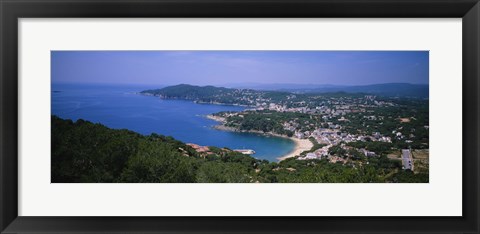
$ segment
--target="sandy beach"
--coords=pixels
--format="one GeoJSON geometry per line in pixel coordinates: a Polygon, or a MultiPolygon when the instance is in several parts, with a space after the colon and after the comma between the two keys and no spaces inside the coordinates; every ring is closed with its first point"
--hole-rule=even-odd
{"type": "Polygon", "coordinates": [[[308,151],[309,150],[313,147],[313,143],[308,139],[301,139],[290,137],[289,139],[293,140],[295,142],[295,146],[294,150],[287,154],[281,157],[277,158],[280,161],[284,160],[288,158],[294,157],[298,155],[304,151],[308,151]]]}
{"type": "MultiPolygon", "coordinates": [[[[278,137],[287,138],[295,142],[295,147],[292,151],[287,154],[277,158],[280,161],[293,157],[300,155],[303,151],[307,151],[311,149],[313,147],[313,143],[308,139],[300,139],[292,137],[288,137],[284,135],[277,134],[269,132],[270,133],[266,133],[258,131],[247,131],[249,132],[267,135],[278,137]]],[[[206,118],[207,118],[220,122],[221,124],[214,126],[215,129],[226,131],[230,131],[243,132],[231,127],[227,127],[223,125],[224,121],[225,123],[225,118],[220,117],[211,115],[207,115],[206,118]]]]}

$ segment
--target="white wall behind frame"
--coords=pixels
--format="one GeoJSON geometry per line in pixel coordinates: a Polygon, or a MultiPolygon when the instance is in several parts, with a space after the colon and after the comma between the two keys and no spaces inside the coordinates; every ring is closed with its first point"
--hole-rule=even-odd
{"type": "Polygon", "coordinates": [[[461,216],[461,148],[462,144],[461,69],[461,19],[20,19],[19,27],[19,216],[88,216],[93,215],[124,216],[249,215],[288,216],[307,215],[330,216],[377,216],[461,216]],[[430,184],[154,184],[50,184],[50,50],[430,50],[430,184]],[[262,204],[260,208],[253,204],[262,204]]]}

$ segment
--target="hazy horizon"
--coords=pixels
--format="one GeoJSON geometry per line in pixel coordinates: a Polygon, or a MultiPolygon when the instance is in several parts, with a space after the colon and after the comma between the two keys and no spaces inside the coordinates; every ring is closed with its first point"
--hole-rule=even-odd
{"type": "Polygon", "coordinates": [[[223,86],[250,85],[314,85],[355,86],[390,83],[404,83],[429,85],[429,51],[424,51],[51,51],[51,61],[52,83],[112,84],[137,85],[154,85],[165,86],[182,84],[223,86]]]}
{"type": "Polygon", "coordinates": [[[412,83],[402,82],[380,83],[376,83],[361,85],[352,85],[344,84],[346,85],[323,84],[315,84],[309,83],[305,84],[293,83],[242,83],[220,84],[213,85],[211,84],[206,84],[200,85],[188,83],[183,83],[161,84],[135,83],[120,83],[112,82],[114,83],[92,82],[66,82],[60,81],[58,82],[51,82],[54,84],[75,84],[98,85],[116,85],[125,86],[129,85],[138,86],[151,86],[155,85],[162,86],[190,85],[195,86],[201,86],[201,87],[205,86],[228,87],[233,87],[251,85],[260,85],[258,86],[267,85],[299,85],[306,86],[310,85],[321,86],[335,86],[339,87],[344,86],[368,86],[372,85],[393,84],[400,84],[423,85],[430,85],[427,83],[412,83]]]}

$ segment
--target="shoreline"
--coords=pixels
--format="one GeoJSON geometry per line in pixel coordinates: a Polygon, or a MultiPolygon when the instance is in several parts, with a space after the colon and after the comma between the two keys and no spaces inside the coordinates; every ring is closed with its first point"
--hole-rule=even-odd
{"type": "Polygon", "coordinates": [[[313,146],[313,143],[308,139],[300,139],[291,137],[289,139],[293,140],[295,144],[295,148],[291,152],[287,154],[277,158],[280,161],[282,161],[286,159],[298,156],[303,152],[306,151],[311,150],[313,146]]]}
{"type": "Polygon", "coordinates": [[[243,131],[230,127],[224,126],[225,120],[224,118],[211,115],[206,115],[206,118],[216,121],[221,123],[221,124],[213,126],[215,129],[223,131],[241,132],[252,133],[271,136],[284,138],[289,139],[293,141],[295,145],[293,150],[286,154],[278,157],[276,158],[279,162],[280,161],[300,155],[302,152],[310,150],[313,146],[313,143],[308,139],[300,139],[296,138],[269,132],[264,132],[253,130],[247,131],[243,131]]]}
{"type": "Polygon", "coordinates": [[[193,99],[175,98],[167,98],[160,95],[154,95],[156,94],[137,92],[132,92],[135,94],[146,96],[156,97],[161,99],[164,100],[179,100],[192,102],[196,104],[205,104],[214,105],[233,106],[237,106],[247,108],[255,108],[256,106],[247,105],[243,104],[230,103],[212,102],[208,102],[200,101],[193,99]]]}

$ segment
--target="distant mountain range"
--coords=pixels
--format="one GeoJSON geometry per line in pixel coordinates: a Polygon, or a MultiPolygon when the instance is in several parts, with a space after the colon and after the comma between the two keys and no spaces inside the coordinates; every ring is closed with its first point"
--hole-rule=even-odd
{"type": "Polygon", "coordinates": [[[299,93],[330,93],[335,92],[358,93],[365,93],[378,95],[392,97],[404,97],[427,98],[429,97],[429,88],[428,84],[391,83],[379,84],[350,86],[334,85],[299,84],[255,84],[251,83],[249,84],[236,84],[226,85],[227,87],[236,88],[246,88],[258,90],[270,90],[285,91],[299,93]]]}

